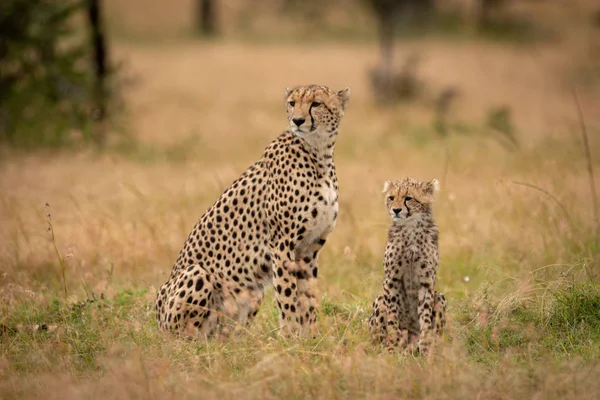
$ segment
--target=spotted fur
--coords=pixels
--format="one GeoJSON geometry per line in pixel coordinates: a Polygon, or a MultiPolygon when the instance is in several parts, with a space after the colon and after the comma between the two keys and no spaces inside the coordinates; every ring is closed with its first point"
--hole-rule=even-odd
{"type": "Polygon", "coordinates": [[[442,293],[435,291],[436,276],[438,268],[438,229],[432,214],[435,191],[439,188],[437,181],[423,182],[409,177],[399,181],[388,181],[384,184],[385,206],[393,222],[389,230],[384,259],[385,280],[383,286],[383,293],[374,300],[372,314],[369,321],[370,332],[374,340],[382,343],[391,349],[402,348],[416,344],[418,350],[422,353],[426,353],[430,345],[432,332],[441,332],[445,325],[446,298],[442,293]]]}
{"type": "Polygon", "coordinates": [[[313,328],[316,320],[316,301],[310,287],[318,274],[318,255],[335,225],[338,213],[338,185],[333,157],[339,124],[349,98],[349,88],[335,92],[324,86],[310,85],[285,90],[285,104],[289,128],[268,146],[259,160],[247,169],[220,197],[197,222],[184,245],[167,281],[158,291],[156,306],[158,324],[162,329],[209,337],[216,334],[229,332],[231,323],[235,326],[248,325],[259,310],[266,287],[272,283],[280,313],[280,326],[285,333],[304,334],[313,328]]]}

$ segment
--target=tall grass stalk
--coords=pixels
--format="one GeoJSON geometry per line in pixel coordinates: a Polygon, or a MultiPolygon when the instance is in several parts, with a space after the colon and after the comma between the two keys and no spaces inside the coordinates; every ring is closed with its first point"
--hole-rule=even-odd
{"type": "Polygon", "coordinates": [[[597,236],[600,236],[600,220],[598,208],[598,202],[596,192],[594,174],[591,157],[591,153],[589,143],[587,129],[577,90],[573,87],[573,95],[577,109],[580,126],[580,131],[582,136],[587,164],[587,170],[589,179],[590,189],[592,197],[593,214],[595,219],[597,236]]]}
{"type": "Polygon", "coordinates": [[[573,220],[564,204],[559,201],[556,196],[555,196],[548,191],[536,185],[521,181],[512,180],[510,183],[521,186],[527,187],[538,191],[544,194],[550,198],[560,207],[566,218],[571,227],[573,226],[573,220]]]}
{"type": "Polygon", "coordinates": [[[57,259],[59,263],[61,277],[65,301],[68,296],[68,292],[66,278],[66,264],[64,259],[61,255],[56,244],[55,235],[52,222],[50,210],[50,205],[47,203],[45,203],[46,219],[48,226],[48,232],[50,232],[53,248],[57,259]]]}

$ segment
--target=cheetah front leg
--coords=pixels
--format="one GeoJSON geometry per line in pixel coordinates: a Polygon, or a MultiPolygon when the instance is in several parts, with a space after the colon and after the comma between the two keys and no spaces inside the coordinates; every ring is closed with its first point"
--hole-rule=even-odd
{"type": "MultiPolygon", "coordinates": [[[[317,301],[313,291],[318,273],[318,255],[326,240],[325,238],[331,231],[325,231],[322,236],[309,245],[303,244],[298,245],[294,255],[294,260],[289,260],[292,256],[289,252],[285,255],[283,252],[275,253],[273,266],[275,294],[281,314],[280,325],[283,334],[298,334],[303,336],[309,333],[315,334],[317,301]]],[[[285,243],[280,243],[276,248],[286,248],[285,243]]]]}
{"type": "Polygon", "coordinates": [[[307,264],[302,261],[288,262],[284,263],[284,267],[296,280],[298,301],[296,309],[296,313],[298,314],[301,327],[301,335],[312,334],[314,338],[316,331],[316,311],[317,305],[315,296],[313,292],[313,286],[315,279],[312,278],[311,270],[311,264],[307,264]]]}
{"type": "Polygon", "coordinates": [[[316,330],[316,324],[318,303],[314,293],[314,289],[318,275],[318,257],[321,250],[326,242],[326,239],[334,227],[332,227],[324,232],[320,237],[304,248],[301,245],[296,254],[296,264],[301,266],[301,273],[296,274],[297,280],[299,297],[302,307],[302,313],[305,322],[304,331],[309,331],[315,334],[316,330]]]}
{"type": "Polygon", "coordinates": [[[275,296],[280,313],[280,332],[285,336],[291,336],[301,335],[304,333],[302,328],[305,324],[305,318],[301,314],[302,306],[298,292],[298,286],[294,268],[289,267],[295,264],[287,257],[280,253],[273,253],[273,285],[275,289],[275,296]]]}
{"type": "Polygon", "coordinates": [[[314,290],[316,285],[316,280],[318,269],[318,263],[316,257],[312,258],[309,262],[307,256],[302,260],[294,263],[296,267],[295,275],[298,287],[298,295],[300,306],[300,311],[304,324],[302,330],[307,333],[310,332],[314,335],[316,332],[316,327],[317,311],[318,305],[314,290]]]}

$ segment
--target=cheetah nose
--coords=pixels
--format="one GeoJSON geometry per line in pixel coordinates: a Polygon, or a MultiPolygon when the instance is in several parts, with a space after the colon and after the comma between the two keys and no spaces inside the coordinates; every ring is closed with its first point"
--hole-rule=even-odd
{"type": "Polygon", "coordinates": [[[296,126],[300,127],[305,121],[305,119],[303,118],[293,118],[292,120],[296,126]]]}
{"type": "Polygon", "coordinates": [[[400,213],[402,209],[400,208],[394,208],[392,209],[395,214],[400,214],[400,213]]]}

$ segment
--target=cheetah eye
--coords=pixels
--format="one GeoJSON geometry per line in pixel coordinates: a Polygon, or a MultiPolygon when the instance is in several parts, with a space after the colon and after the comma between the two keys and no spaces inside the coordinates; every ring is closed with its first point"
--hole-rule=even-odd
{"type": "Polygon", "coordinates": [[[388,200],[393,201],[394,200],[394,196],[390,196],[389,195],[388,200]]]}
{"type": "Polygon", "coordinates": [[[322,103],[320,102],[312,102],[311,107],[319,107],[322,103]]]}
{"type": "Polygon", "coordinates": [[[407,201],[409,201],[413,199],[411,196],[406,196],[405,199],[407,201]]]}
{"type": "Polygon", "coordinates": [[[295,105],[295,101],[290,101],[288,102],[289,106],[294,107],[295,105]]]}

